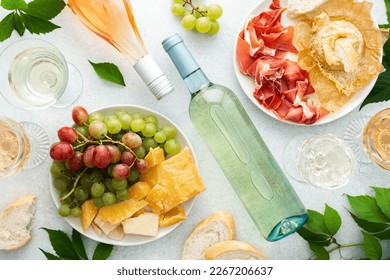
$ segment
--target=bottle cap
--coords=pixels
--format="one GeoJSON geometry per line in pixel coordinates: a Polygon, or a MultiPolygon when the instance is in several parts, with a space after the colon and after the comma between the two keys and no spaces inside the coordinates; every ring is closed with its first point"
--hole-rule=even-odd
{"type": "Polygon", "coordinates": [[[178,71],[183,79],[184,79],[194,72],[200,68],[198,64],[189,51],[183,41],[179,34],[176,34],[163,40],[162,44],[164,49],[168,54],[172,60],[178,71]]]}
{"type": "Polygon", "coordinates": [[[138,62],[134,64],[134,68],[144,82],[155,97],[159,100],[163,97],[169,93],[173,91],[173,87],[168,79],[157,64],[151,55],[146,55],[145,57],[141,58],[138,62]]]}

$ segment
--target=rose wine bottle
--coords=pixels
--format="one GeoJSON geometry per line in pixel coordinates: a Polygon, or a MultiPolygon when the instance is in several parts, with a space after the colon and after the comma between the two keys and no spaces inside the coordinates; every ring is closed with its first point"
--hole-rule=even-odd
{"type": "Polygon", "coordinates": [[[184,81],[192,96],[189,110],[191,119],[234,189],[262,234],[269,241],[279,240],[299,229],[308,220],[308,214],[303,204],[275,160],[244,109],[233,92],[224,86],[213,84],[207,77],[188,50],[180,36],[177,34],[164,40],[162,44],[165,50],[169,55],[184,81]]]}
{"type": "Polygon", "coordinates": [[[71,9],[78,17],[84,25],[97,35],[109,43],[123,54],[132,64],[134,68],[156,98],[159,99],[171,92],[173,88],[170,83],[153,58],[147,51],[137,27],[130,2],[130,0],[117,0],[113,1],[101,0],[69,0],[68,5],[71,9]]]}

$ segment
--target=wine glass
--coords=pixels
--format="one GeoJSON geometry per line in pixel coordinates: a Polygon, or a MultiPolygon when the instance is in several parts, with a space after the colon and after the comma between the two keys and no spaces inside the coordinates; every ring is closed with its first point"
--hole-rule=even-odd
{"type": "Polygon", "coordinates": [[[362,139],[364,150],[367,154],[370,160],[378,166],[386,170],[390,170],[390,108],[387,108],[378,112],[369,120],[364,129],[362,139]]]}
{"type": "Polygon", "coordinates": [[[65,107],[70,105],[76,101],[81,94],[82,88],[82,80],[80,72],[72,64],[67,63],[61,52],[53,45],[43,40],[30,38],[18,41],[7,46],[0,55],[0,73],[8,73],[8,75],[0,75],[0,91],[3,97],[13,106],[24,109],[43,109],[51,106],[56,107],[65,107]]]}
{"type": "Polygon", "coordinates": [[[35,124],[34,123],[26,122],[19,123],[5,116],[0,116],[0,178],[8,177],[19,171],[22,167],[27,168],[35,167],[42,163],[47,156],[49,147],[49,139],[43,129],[35,124]]]}
{"type": "Polygon", "coordinates": [[[355,156],[350,148],[345,142],[334,135],[330,134],[317,135],[309,134],[302,134],[292,139],[286,146],[284,150],[284,166],[287,173],[293,178],[298,181],[306,182],[315,187],[321,189],[335,189],[347,184],[352,176],[356,166],[355,156]]]}

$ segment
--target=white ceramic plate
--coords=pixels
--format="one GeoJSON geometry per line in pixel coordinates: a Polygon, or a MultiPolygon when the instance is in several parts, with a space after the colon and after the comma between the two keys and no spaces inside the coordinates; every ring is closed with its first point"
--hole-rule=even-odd
{"type": "MultiPolygon", "coordinates": [[[[66,221],[76,230],[82,234],[96,241],[114,245],[125,246],[132,246],[144,244],[158,239],[173,231],[180,223],[177,223],[169,227],[163,227],[159,228],[158,236],[153,237],[144,236],[138,235],[125,235],[124,239],[120,241],[113,240],[109,238],[104,234],[98,235],[91,227],[84,233],[81,226],[81,222],[80,218],[66,217],[66,221]]],[[[191,152],[195,162],[197,165],[197,162],[193,148],[186,137],[177,125],[174,124],[171,120],[159,113],[150,109],[144,107],[132,105],[118,105],[101,108],[94,111],[99,111],[104,115],[114,114],[118,109],[123,109],[131,113],[138,112],[144,115],[153,115],[158,118],[159,126],[160,127],[164,125],[169,124],[175,127],[177,131],[176,139],[178,140],[182,148],[188,146],[191,152]]],[[[58,199],[59,195],[50,178],[50,186],[51,194],[58,209],[60,204],[58,199]]],[[[188,217],[195,200],[194,198],[182,204],[188,217]]]]}
{"type": "MultiPolygon", "coordinates": [[[[291,121],[281,120],[271,111],[263,107],[253,96],[253,92],[255,83],[253,78],[240,73],[236,54],[238,34],[243,30],[247,22],[251,17],[255,16],[264,11],[269,10],[269,6],[272,1],[270,0],[261,0],[244,19],[240,26],[235,39],[233,54],[233,59],[234,71],[241,87],[250,100],[261,110],[270,116],[286,123],[297,125],[308,126],[305,124],[301,124],[291,121]]],[[[328,123],[338,119],[349,113],[361,104],[374,86],[377,78],[373,79],[367,86],[357,93],[341,108],[337,111],[324,116],[315,123],[310,125],[318,125],[328,123]]],[[[285,11],[282,16],[282,26],[295,25],[295,21],[288,18],[285,11]]],[[[292,60],[297,60],[297,56],[289,53],[287,57],[292,60]]],[[[281,7],[287,7],[287,0],[281,0],[281,7]]],[[[377,22],[373,16],[372,17],[375,26],[377,26],[377,22]]]]}

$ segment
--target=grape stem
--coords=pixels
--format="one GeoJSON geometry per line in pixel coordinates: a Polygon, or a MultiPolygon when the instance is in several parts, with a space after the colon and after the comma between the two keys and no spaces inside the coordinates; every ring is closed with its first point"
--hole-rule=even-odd
{"type": "Polygon", "coordinates": [[[88,144],[95,144],[99,145],[100,144],[107,143],[112,144],[119,145],[123,146],[126,150],[130,152],[135,156],[138,161],[139,159],[131,148],[127,146],[123,143],[120,141],[113,140],[112,138],[105,134],[103,136],[107,139],[96,141],[90,140],[83,135],[77,131],[76,131],[78,135],[82,138],[84,142],[74,147],[74,150],[76,150],[88,144]]]}
{"type": "Polygon", "coordinates": [[[185,6],[187,4],[191,6],[192,10],[193,13],[194,9],[196,11],[202,16],[205,16],[204,11],[199,11],[201,10],[197,7],[193,5],[192,0],[183,0],[184,4],[182,5],[185,6]]]}
{"type": "Polygon", "coordinates": [[[82,172],[78,174],[73,184],[73,186],[71,190],[64,196],[63,196],[58,200],[63,201],[65,200],[74,192],[78,182],[81,177],[88,169],[88,167],[86,167],[82,172]]]}

